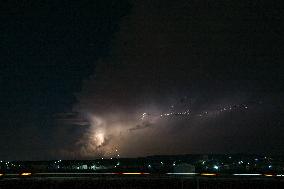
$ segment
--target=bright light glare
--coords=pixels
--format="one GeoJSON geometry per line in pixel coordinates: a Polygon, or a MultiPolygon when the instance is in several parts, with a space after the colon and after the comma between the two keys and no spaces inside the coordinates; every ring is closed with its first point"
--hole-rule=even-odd
{"type": "Polygon", "coordinates": [[[215,164],[213,168],[217,170],[220,168],[216,165],[215,164]]]}
{"type": "Polygon", "coordinates": [[[214,173],[201,173],[201,176],[216,176],[216,174],[214,173]]]}
{"type": "Polygon", "coordinates": [[[105,140],[104,135],[103,133],[97,133],[95,137],[97,145],[97,146],[101,146],[104,142],[104,138],[105,140]]]}
{"type": "Polygon", "coordinates": [[[232,174],[235,176],[260,176],[262,174],[248,174],[244,173],[246,174],[232,174]]]}
{"type": "Polygon", "coordinates": [[[30,173],[22,173],[21,176],[30,176],[32,174],[30,173]]]}
{"type": "Polygon", "coordinates": [[[165,174],[174,175],[196,175],[200,173],[167,173],[165,174]]]}

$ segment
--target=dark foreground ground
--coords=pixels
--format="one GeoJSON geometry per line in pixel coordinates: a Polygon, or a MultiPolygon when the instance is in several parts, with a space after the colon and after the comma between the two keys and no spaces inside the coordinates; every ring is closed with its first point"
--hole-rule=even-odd
{"type": "Polygon", "coordinates": [[[233,178],[204,178],[196,177],[192,178],[180,177],[155,177],[140,176],[136,177],[111,177],[89,178],[75,178],[77,177],[69,178],[56,177],[50,178],[18,178],[4,179],[0,180],[0,189],[12,189],[16,188],[27,189],[79,189],[97,189],[112,189],[110,188],[119,189],[133,189],[131,188],[139,189],[146,188],[161,189],[182,188],[207,189],[255,189],[253,188],[262,189],[269,189],[284,188],[284,182],[283,180],[271,178],[267,179],[253,178],[254,179],[240,178],[237,179],[233,178]]]}

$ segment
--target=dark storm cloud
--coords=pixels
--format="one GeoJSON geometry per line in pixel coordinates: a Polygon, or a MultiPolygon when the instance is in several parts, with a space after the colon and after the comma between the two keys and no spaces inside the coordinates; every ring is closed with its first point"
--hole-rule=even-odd
{"type": "MultiPolygon", "coordinates": [[[[0,151],[0,159],[41,159],[58,158],[58,153],[50,156],[50,151],[55,151],[69,146],[75,142],[73,140],[82,134],[68,124],[57,121],[56,114],[64,112],[72,112],[72,105],[77,101],[73,93],[80,92],[82,80],[92,74],[98,60],[108,55],[110,42],[113,37],[113,33],[118,30],[118,24],[121,17],[129,12],[129,5],[127,1],[106,1],[102,0],[90,1],[86,0],[74,1],[59,1],[55,0],[45,1],[16,1],[1,1],[0,30],[1,45],[0,54],[1,59],[0,68],[0,126],[1,130],[0,137],[0,143],[4,144],[0,151]]],[[[73,122],[84,123],[80,119],[73,122]]]]}

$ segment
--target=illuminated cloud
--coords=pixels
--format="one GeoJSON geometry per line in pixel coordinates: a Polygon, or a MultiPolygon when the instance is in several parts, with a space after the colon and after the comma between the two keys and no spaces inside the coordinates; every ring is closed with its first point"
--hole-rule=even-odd
{"type": "MultiPolygon", "coordinates": [[[[261,137],[270,126],[263,121],[265,117],[271,117],[269,121],[274,122],[278,119],[269,111],[274,109],[269,107],[269,97],[255,92],[258,86],[253,79],[244,80],[242,76],[249,77],[246,72],[239,75],[231,67],[227,68],[224,64],[228,62],[245,61],[246,57],[237,49],[234,54],[229,51],[233,45],[239,47],[239,43],[225,43],[224,41],[234,41],[235,37],[239,35],[238,30],[228,31],[224,27],[231,23],[222,16],[207,14],[193,12],[200,9],[199,4],[191,4],[184,0],[179,3],[165,3],[161,2],[157,4],[152,1],[134,1],[132,13],[123,20],[120,25],[120,30],[116,35],[109,58],[103,59],[96,68],[93,76],[84,81],[81,93],[77,95],[77,102],[72,109],[82,115],[90,124],[78,138],[75,149],[81,149],[81,156],[86,157],[104,156],[109,157],[115,156],[115,149],[119,149],[121,156],[132,157],[159,154],[207,153],[254,152],[262,151],[263,147],[268,145],[260,141],[261,137]],[[226,37],[220,39],[219,31],[226,32],[226,37]],[[217,22],[212,22],[212,15],[217,22]],[[261,101],[267,101],[267,103],[258,103],[261,101]],[[213,40],[219,39],[218,44],[213,40]]],[[[279,143],[281,133],[275,141],[279,143]]]]}

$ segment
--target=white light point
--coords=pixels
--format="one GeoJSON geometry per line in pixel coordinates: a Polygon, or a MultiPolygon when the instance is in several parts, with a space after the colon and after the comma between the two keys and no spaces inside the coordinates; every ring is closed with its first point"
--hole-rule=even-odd
{"type": "Polygon", "coordinates": [[[213,168],[217,170],[220,168],[216,165],[215,164],[213,168]]]}

